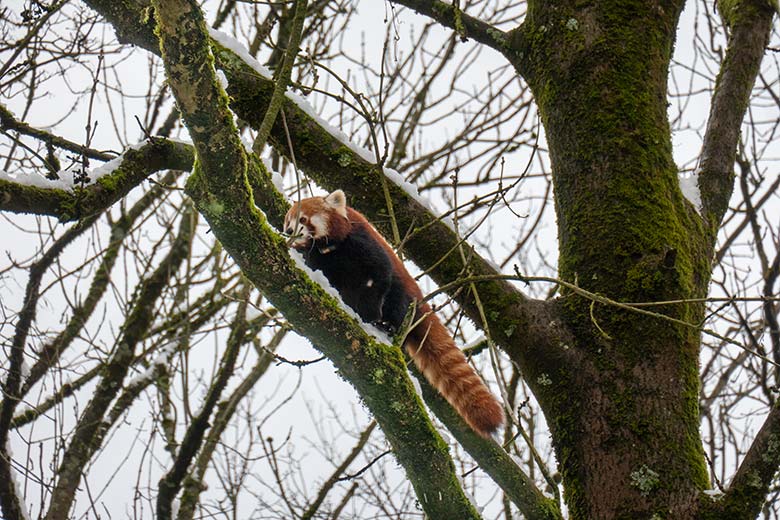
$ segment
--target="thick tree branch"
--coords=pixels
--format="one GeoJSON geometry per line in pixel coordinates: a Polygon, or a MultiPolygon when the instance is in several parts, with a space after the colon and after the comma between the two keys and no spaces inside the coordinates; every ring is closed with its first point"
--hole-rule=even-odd
{"type": "Polygon", "coordinates": [[[155,24],[154,19],[147,10],[149,2],[139,2],[132,0],[84,0],[84,3],[100,13],[114,28],[117,38],[120,43],[136,45],[156,54],[160,54],[159,42],[154,33],[155,24]]]}
{"type": "Polygon", "coordinates": [[[7,180],[0,179],[0,211],[54,216],[64,222],[86,217],[102,211],[123,198],[134,188],[153,173],[165,169],[188,170],[192,167],[193,155],[192,147],[186,144],[160,138],[156,138],[138,149],[129,149],[119,158],[113,159],[119,163],[114,171],[83,187],[75,187],[72,191],[56,188],[44,188],[7,180]]]}
{"type": "Polygon", "coordinates": [[[769,488],[780,465],[780,401],[776,401],[739,467],[725,495],[718,500],[704,507],[705,514],[701,518],[722,518],[752,520],[758,516],[766,500],[769,488]]]}
{"type": "Polygon", "coordinates": [[[258,168],[257,163],[248,160],[229,111],[227,97],[218,86],[202,14],[194,1],[165,0],[155,3],[164,64],[168,79],[198,152],[198,161],[186,189],[211,225],[214,233],[245,274],[289,320],[301,334],[311,339],[333,362],[344,377],[354,385],[381,426],[412,483],[423,508],[433,518],[479,518],[459,485],[446,446],[433,429],[412,387],[400,351],[378,343],[370,337],[313,282],[295,267],[284,241],[269,229],[262,214],[255,208],[247,181],[247,170],[258,168]]]}
{"type": "Polygon", "coordinates": [[[763,0],[743,0],[732,2],[719,2],[721,13],[731,30],[726,55],[716,83],[700,159],[699,182],[704,213],[709,222],[713,239],[727,208],[732,193],[734,176],[733,172],[740,129],[748,104],[751,91],[760,67],[761,61],[768,43],[774,12],[770,2],[763,0]]]}

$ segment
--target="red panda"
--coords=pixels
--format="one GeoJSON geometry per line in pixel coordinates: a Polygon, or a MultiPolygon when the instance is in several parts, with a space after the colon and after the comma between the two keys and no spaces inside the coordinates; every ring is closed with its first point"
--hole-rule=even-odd
{"type": "Polygon", "coordinates": [[[487,438],[503,424],[503,408],[471,367],[447,330],[433,313],[429,304],[423,302],[422,291],[390,246],[361,213],[346,205],[346,197],[342,190],[337,190],[324,197],[310,197],[294,204],[285,216],[284,231],[291,236],[291,246],[303,253],[305,262],[310,268],[321,271],[347,304],[366,322],[374,324],[392,333],[397,332],[402,325],[411,304],[417,301],[414,321],[415,325],[406,338],[404,345],[418,368],[428,380],[478,434],[487,438]]]}

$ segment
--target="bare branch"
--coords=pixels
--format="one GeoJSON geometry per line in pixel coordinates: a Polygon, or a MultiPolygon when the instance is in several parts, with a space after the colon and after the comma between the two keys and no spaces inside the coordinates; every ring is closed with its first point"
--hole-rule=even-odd
{"type": "Polygon", "coordinates": [[[301,520],[311,520],[317,512],[322,503],[327,495],[336,484],[341,476],[355,459],[362,451],[376,425],[376,421],[372,421],[367,428],[362,431],[358,439],[358,441],[348,455],[342,462],[333,472],[331,476],[321,485],[317,495],[301,516],[301,520]]]}
{"type": "Polygon", "coordinates": [[[45,516],[46,520],[61,520],[68,518],[70,509],[85,466],[96,449],[95,442],[98,434],[99,426],[108,407],[119,391],[126,375],[138,344],[143,338],[155,315],[155,303],[171,278],[187,254],[194,229],[191,211],[187,211],[182,216],[178,235],[171,249],[159,266],[142,284],[141,288],[138,292],[134,307],[128,316],[113,354],[103,369],[103,376],[92,398],[81,416],[59,467],[57,484],[53,491],[49,509],[45,516]]]}
{"type": "MultiPolygon", "coordinates": [[[[171,468],[160,480],[157,501],[157,518],[166,519],[171,519],[173,501],[181,487],[182,482],[193,459],[201,447],[202,441],[209,426],[209,419],[216,404],[233,372],[240,348],[244,343],[244,337],[248,327],[246,319],[247,301],[243,300],[239,307],[231,327],[231,333],[227,341],[227,345],[219,365],[218,373],[209,389],[199,412],[187,429],[171,468]]],[[[249,286],[244,292],[244,298],[248,298],[249,286]]]]}
{"type": "Polygon", "coordinates": [[[13,482],[11,463],[11,457],[7,450],[7,445],[14,411],[23,394],[21,390],[22,380],[22,366],[25,355],[24,351],[31,326],[35,319],[39,302],[41,280],[54,261],[69,244],[90,228],[98,217],[94,216],[78,224],[73,226],[49,248],[43,256],[31,268],[23,307],[19,315],[12,344],[7,376],[2,383],[2,400],[0,404],[0,505],[4,514],[9,518],[14,519],[26,517],[21,508],[13,482]]]}
{"type": "Polygon", "coordinates": [[[483,21],[473,17],[461,11],[457,1],[449,3],[441,2],[437,0],[393,0],[393,3],[408,7],[418,13],[432,18],[444,26],[454,30],[464,42],[471,38],[478,42],[486,45],[507,56],[510,61],[514,61],[507,33],[483,21]]]}
{"type": "Polygon", "coordinates": [[[34,128],[23,122],[17,120],[9,110],[4,106],[0,104],[0,130],[13,130],[22,134],[30,136],[57,147],[94,159],[105,161],[109,161],[115,157],[114,155],[99,151],[76,143],[42,130],[34,128]]]}
{"type": "Polygon", "coordinates": [[[722,13],[731,28],[727,52],[717,80],[700,158],[699,182],[704,210],[714,234],[724,216],[733,188],[733,170],[740,128],[747,108],[749,99],[768,41],[774,13],[771,3],[764,0],[742,0],[720,4],[728,5],[727,12],[722,13]]]}

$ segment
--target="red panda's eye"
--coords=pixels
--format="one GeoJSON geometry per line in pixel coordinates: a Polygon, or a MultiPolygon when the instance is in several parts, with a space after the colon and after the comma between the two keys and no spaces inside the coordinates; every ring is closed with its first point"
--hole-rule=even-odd
{"type": "Polygon", "coordinates": [[[302,215],[299,219],[299,222],[302,224],[306,224],[308,220],[307,217],[303,216],[302,215]]]}

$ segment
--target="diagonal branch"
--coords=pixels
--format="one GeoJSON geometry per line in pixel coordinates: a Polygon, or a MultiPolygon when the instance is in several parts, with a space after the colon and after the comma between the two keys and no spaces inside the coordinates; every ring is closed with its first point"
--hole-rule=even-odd
{"type": "Polygon", "coordinates": [[[155,4],[163,59],[168,80],[198,153],[198,160],[187,183],[187,191],[211,226],[213,232],[244,273],[288,319],[291,324],[331,359],[343,377],[353,384],[385,433],[399,461],[404,467],[426,513],[433,518],[478,519],[478,515],[458,484],[454,466],[444,443],[436,433],[414,391],[399,349],[376,342],[326,294],[296,267],[283,240],[273,232],[255,206],[247,181],[248,171],[261,168],[260,164],[248,159],[228,108],[228,100],[217,81],[202,13],[194,0],[158,0],[155,4]]]}
{"type": "Polygon", "coordinates": [[[466,41],[470,38],[478,42],[488,46],[505,55],[512,61],[510,50],[509,36],[503,31],[484,21],[462,12],[457,1],[449,2],[443,2],[436,0],[392,0],[392,3],[407,7],[422,15],[430,17],[444,26],[456,31],[462,41],[466,41]]]}
{"type": "Polygon", "coordinates": [[[758,516],[765,502],[769,488],[780,465],[780,401],[776,401],[739,467],[726,493],[715,504],[711,504],[705,509],[717,511],[721,518],[752,520],[758,516]]]}
{"type": "Polygon", "coordinates": [[[731,30],[724,62],[718,75],[700,158],[699,179],[704,215],[710,222],[713,239],[727,208],[733,188],[733,172],[740,129],[748,104],[751,91],[760,67],[761,61],[768,43],[774,12],[770,2],[763,0],[742,0],[733,2],[719,2],[724,17],[731,30]]]}

